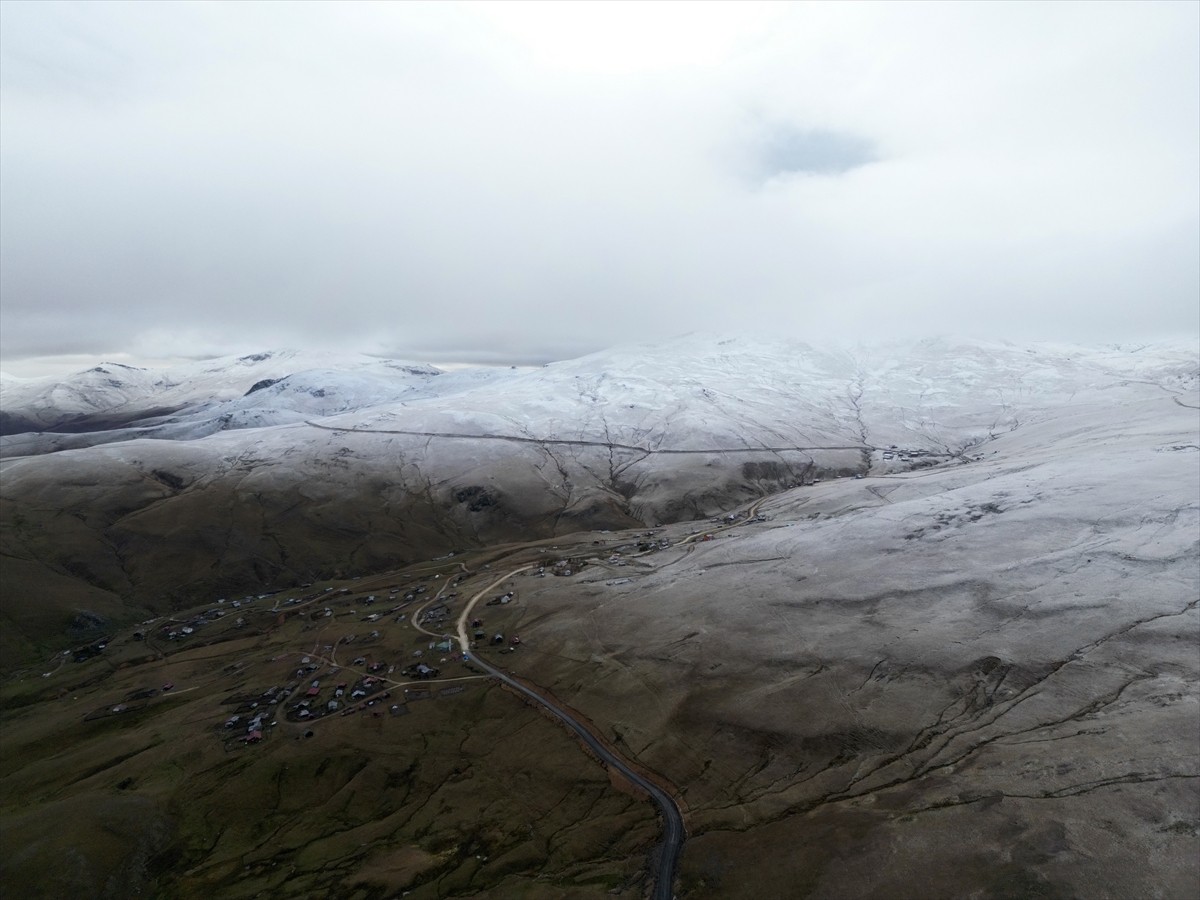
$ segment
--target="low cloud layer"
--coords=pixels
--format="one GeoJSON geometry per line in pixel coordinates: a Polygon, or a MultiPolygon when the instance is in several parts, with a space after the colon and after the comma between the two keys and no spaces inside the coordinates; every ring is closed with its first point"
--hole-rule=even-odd
{"type": "Polygon", "coordinates": [[[325,345],[445,360],[533,361],[693,330],[746,329],[841,340],[946,331],[1017,339],[1127,340],[1196,331],[1200,275],[1200,7],[1194,4],[314,4],[62,3],[7,1],[0,10],[0,347],[7,369],[26,357],[63,354],[206,355],[285,345],[325,345]]]}

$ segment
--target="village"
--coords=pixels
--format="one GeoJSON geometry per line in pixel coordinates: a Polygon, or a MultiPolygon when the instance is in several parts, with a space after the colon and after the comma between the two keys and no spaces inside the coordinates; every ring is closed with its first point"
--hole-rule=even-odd
{"type": "MultiPolygon", "coordinates": [[[[63,654],[46,678],[58,673],[64,664],[106,663],[119,668],[188,659],[198,650],[249,640],[270,654],[256,661],[244,658],[205,678],[209,690],[227,682],[229,690],[217,700],[209,731],[229,753],[271,740],[285,722],[291,737],[301,740],[313,737],[318,724],[360,715],[377,720],[407,716],[412,703],[460,695],[475,682],[488,679],[458,646],[454,634],[455,619],[467,599],[460,592],[474,574],[492,577],[486,562],[476,574],[447,559],[429,561],[459,570],[377,586],[381,578],[350,577],[349,582],[367,581],[371,589],[345,586],[345,581],[326,586],[306,584],[301,592],[274,591],[232,599],[220,598],[193,611],[145,621],[124,635],[107,634],[63,654]],[[276,678],[249,685],[247,674],[274,670],[276,678]]],[[[480,610],[470,620],[471,645],[507,655],[523,647],[520,635],[485,626],[485,620],[513,620],[504,614],[518,605],[519,591],[510,589],[479,599],[480,610]]],[[[153,705],[198,688],[184,676],[158,685],[140,687],[119,695],[84,715],[89,722],[137,713],[153,705]]],[[[528,577],[569,577],[589,564],[580,556],[546,559],[525,573],[528,577]]],[[[543,547],[538,553],[551,556],[553,550],[543,547]]],[[[82,684],[106,680],[103,674],[82,684]]]]}
{"type": "MultiPolygon", "coordinates": [[[[353,576],[333,583],[301,585],[301,591],[270,590],[237,598],[221,598],[190,611],[144,621],[125,635],[106,634],[62,655],[49,677],[67,663],[107,662],[120,668],[190,659],[197,650],[244,642],[262,648],[262,659],[244,658],[204,677],[209,692],[227,688],[216,701],[208,732],[230,753],[278,738],[282,724],[292,739],[309,740],[320,729],[354,716],[381,721],[408,716],[411,703],[457,696],[489,677],[473,664],[469,653],[479,648],[504,657],[526,646],[511,626],[520,618],[510,611],[523,607],[520,590],[512,587],[477,597],[477,609],[465,623],[470,647],[460,648],[455,632],[472,578],[494,578],[490,561],[470,570],[461,551],[423,564],[430,570],[420,576],[353,576]]],[[[674,546],[659,528],[641,532],[599,533],[588,542],[536,547],[520,574],[523,578],[573,577],[592,565],[618,569],[674,546]]],[[[129,715],[199,688],[182,672],[172,680],[127,691],[85,714],[86,722],[129,715]]],[[[683,540],[710,539],[726,527],[768,520],[754,508],[715,518],[706,530],[691,528],[683,540]]]]}
{"type": "MultiPolygon", "coordinates": [[[[334,717],[369,716],[374,718],[407,716],[409,703],[461,694],[467,682],[485,677],[464,667],[463,655],[443,628],[460,594],[447,588],[461,584],[468,576],[462,574],[446,582],[443,589],[431,594],[431,582],[391,585],[384,594],[362,594],[343,588],[283,601],[283,616],[299,616],[301,637],[314,630],[318,634],[311,648],[273,661],[299,660],[299,665],[286,673],[288,679],[254,693],[237,693],[222,701],[232,712],[221,725],[221,738],[228,743],[256,744],[269,736],[280,720],[307,725],[300,738],[312,737],[316,722],[334,717]],[[341,626],[352,628],[324,643],[330,631],[341,626]],[[443,667],[457,664],[458,668],[443,678],[443,667]],[[337,656],[357,655],[341,664],[337,656]]],[[[474,619],[476,641],[485,641],[481,618],[474,619]]],[[[505,639],[498,632],[490,642],[497,647],[505,639]]],[[[505,605],[513,599],[514,591],[503,596],[505,605]]],[[[280,616],[279,605],[265,611],[280,616]]]]}
{"type": "MultiPolygon", "coordinates": [[[[471,663],[470,652],[480,648],[504,657],[526,646],[510,626],[517,620],[509,611],[523,605],[515,587],[477,598],[479,609],[465,624],[470,646],[461,648],[455,630],[472,579],[492,577],[490,561],[469,570],[465,550],[425,562],[426,573],[346,578],[326,585],[302,584],[299,591],[271,590],[234,599],[220,598],[191,612],[146,620],[125,636],[106,634],[63,654],[46,678],[66,665],[106,659],[120,667],[190,657],[189,651],[237,641],[251,641],[271,654],[254,666],[247,660],[224,668],[217,677],[230,685],[215,709],[210,731],[229,752],[271,739],[283,722],[296,740],[312,737],[319,724],[358,715],[377,720],[407,716],[412,702],[457,696],[487,676],[471,663]],[[275,671],[274,677],[253,685],[244,682],[250,669],[275,671]]],[[[521,578],[570,577],[595,564],[611,570],[637,563],[639,559],[694,541],[711,541],[728,528],[768,522],[759,500],[746,508],[711,518],[706,527],[677,528],[674,540],[660,529],[612,534],[604,530],[572,546],[541,546],[527,552],[521,578]]],[[[138,687],[85,714],[88,721],[134,713],[169,696],[191,691],[195,687],[168,679],[160,685],[138,687]]],[[[608,587],[629,583],[626,578],[605,580],[608,587]]],[[[900,453],[894,446],[883,452],[884,459],[900,453]]],[[[921,451],[907,451],[906,461],[925,454],[921,451]]]]}

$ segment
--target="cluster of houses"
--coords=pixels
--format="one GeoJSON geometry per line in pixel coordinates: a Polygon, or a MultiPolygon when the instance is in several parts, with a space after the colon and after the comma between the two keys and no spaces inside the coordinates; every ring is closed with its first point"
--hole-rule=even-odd
{"type": "Polygon", "coordinates": [[[429,666],[423,663],[417,663],[401,669],[401,675],[407,678],[418,680],[437,678],[440,672],[438,668],[429,666]]]}
{"type": "Polygon", "coordinates": [[[502,655],[514,652],[517,646],[521,644],[520,636],[514,635],[506,641],[505,634],[498,632],[491,637],[491,645],[502,647],[499,651],[502,655]]]}
{"type": "MultiPolygon", "coordinates": [[[[286,717],[289,721],[297,722],[316,719],[339,712],[344,715],[374,705],[391,696],[379,675],[366,675],[353,682],[338,682],[330,694],[323,699],[321,682],[314,679],[304,691],[303,697],[287,708],[286,717]]],[[[377,671],[386,668],[386,663],[380,662],[371,667],[377,671]]]]}
{"type": "MultiPolygon", "coordinates": [[[[285,719],[294,722],[304,722],[340,712],[346,714],[374,705],[390,697],[383,680],[377,675],[366,675],[353,682],[338,682],[326,697],[322,697],[322,684],[320,679],[313,679],[305,686],[302,681],[294,681],[282,687],[274,686],[257,695],[236,696],[227,701],[236,704],[234,712],[224,721],[223,730],[241,732],[237,740],[244,743],[258,743],[263,739],[264,729],[275,725],[275,710],[282,704],[285,708],[285,719]],[[294,702],[285,702],[294,697],[294,702]]],[[[297,677],[302,679],[313,674],[319,667],[314,663],[308,663],[296,670],[297,677]]],[[[381,671],[387,667],[385,662],[377,662],[370,667],[370,671],[381,671]]]]}
{"type": "MultiPolygon", "coordinates": [[[[501,646],[506,643],[505,635],[501,632],[496,632],[491,635],[490,640],[483,626],[483,619],[476,618],[471,621],[474,646],[479,646],[487,642],[494,646],[501,646]]],[[[487,605],[498,605],[510,602],[514,594],[510,592],[492,599],[487,605]]],[[[507,641],[509,645],[502,653],[511,652],[515,646],[521,644],[520,636],[515,635],[507,641]]]]}
{"type": "Polygon", "coordinates": [[[671,546],[670,541],[659,536],[657,532],[650,531],[639,534],[640,539],[633,543],[619,545],[611,549],[607,562],[612,565],[623,566],[627,564],[622,555],[628,553],[636,553],[643,554],[665,549],[671,546]]]}
{"type": "Polygon", "coordinates": [[[583,558],[571,558],[569,559],[561,559],[552,563],[548,566],[544,565],[538,567],[536,573],[530,573],[537,577],[544,577],[548,574],[561,577],[568,577],[577,572],[587,564],[583,558]]]}
{"type": "Polygon", "coordinates": [[[933,457],[946,456],[926,449],[901,449],[896,445],[890,445],[882,454],[883,460],[888,461],[897,460],[901,462],[924,461],[928,464],[933,464],[933,457]]]}
{"type": "Polygon", "coordinates": [[[449,612],[444,603],[440,603],[427,609],[422,612],[418,624],[441,627],[445,625],[449,612]]]}
{"type": "Polygon", "coordinates": [[[283,687],[274,686],[256,696],[241,695],[230,698],[229,702],[236,704],[234,713],[226,719],[223,726],[224,730],[242,733],[236,740],[248,744],[257,743],[263,740],[264,727],[272,727],[276,724],[274,720],[275,708],[296,690],[296,684],[290,684],[283,687]]]}
{"type": "MultiPolygon", "coordinates": [[[[395,616],[394,622],[400,623],[406,618],[404,613],[397,614],[400,609],[417,599],[429,589],[426,585],[418,585],[401,597],[400,593],[401,589],[400,585],[393,585],[386,589],[388,593],[385,599],[383,594],[370,594],[356,598],[346,598],[338,596],[353,593],[349,588],[338,589],[330,596],[324,597],[329,605],[320,606],[305,614],[313,622],[343,614],[355,616],[359,615],[357,608],[338,612],[336,600],[351,600],[355,605],[372,606],[385,601],[392,604],[389,608],[378,612],[366,612],[358,620],[367,623],[378,622],[388,617],[395,616]]],[[[304,598],[310,600],[322,597],[323,593],[304,598]]],[[[335,589],[326,587],[324,594],[329,594],[335,589]]],[[[451,592],[446,599],[451,599],[457,595],[451,592]]],[[[378,632],[372,632],[372,637],[379,637],[378,632]]],[[[347,638],[342,641],[348,643],[353,638],[347,638]]],[[[288,600],[287,604],[300,601],[288,600]]]]}
{"type": "MultiPolygon", "coordinates": [[[[248,596],[238,600],[219,599],[216,607],[210,608],[185,620],[173,620],[162,625],[160,636],[170,641],[186,640],[199,630],[226,617],[226,609],[219,608],[226,605],[237,610],[247,607],[259,600],[265,599],[272,595],[265,594],[256,596],[248,596]]],[[[240,628],[245,627],[246,622],[243,616],[235,616],[233,627],[240,628]]],[[[144,638],[144,633],[139,631],[134,633],[134,638],[139,640],[144,638]]],[[[288,603],[300,602],[291,598],[288,603]]]]}
{"type": "MultiPolygon", "coordinates": [[[[748,513],[743,511],[729,513],[723,516],[714,517],[710,521],[715,524],[722,525],[728,525],[736,523],[744,519],[749,519],[748,513]]],[[[813,483],[819,483],[820,479],[816,479],[813,483]]]]}
{"type": "MultiPolygon", "coordinates": [[[[399,670],[399,675],[414,681],[438,679],[441,669],[419,660],[400,668],[380,660],[368,662],[367,656],[358,656],[350,664],[361,673],[354,681],[333,682],[328,676],[330,671],[321,657],[305,657],[286,685],[272,687],[259,694],[234,696],[225,702],[236,704],[220,731],[239,743],[252,744],[262,741],[280,711],[288,722],[305,723],[336,714],[343,716],[370,709],[373,716],[385,715],[391,695],[384,678],[399,670]]],[[[422,583],[402,594],[399,584],[387,589],[388,593],[370,594],[353,599],[337,596],[350,593],[350,589],[329,589],[300,599],[290,598],[277,606],[282,607],[320,598],[326,601],[306,615],[315,621],[335,615],[335,608],[343,604],[373,606],[385,599],[392,604],[380,612],[347,610],[367,624],[394,616],[399,623],[405,616],[398,611],[430,590],[422,583]]],[[[218,607],[207,610],[184,623],[176,621],[165,627],[178,639],[186,637],[200,627],[223,617],[229,606],[222,600],[218,607]]],[[[438,601],[420,613],[419,620],[426,627],[447,626],[451,614],[445,601],[438,601]]],[[[563,560],[548,565],[551,574],[569,574],[583,564],[582,560],[563,560]]],[[[493,645],[506,645],[502,652],[512,652],[520,637],[507,638],[499,631],[489,638],[493,645]]],[[[453,641],[448,638],[429,647],[446,652],[449,658],[457,658],[453,641]]],[[[515,592],[509,591],[489,599],[488,605],[505,605],[513,601],[515,592]]],[[[477,641],[489,640],[480,619],[474,619],[477,641]]],[[[394,716],[408,711],[401,702],[390,707],[394,716]]],[[[353,634],[338,638],[336,644],[349,644],[357,640],[353,634]]],[[[257,598],[246,598],[231,605],[238,609],[257,598]]],[[[334,649],[333,644],[324,644],[323,653],[327,658],[334,649]]],[[[423,689],[414,688],[415,694],[404,699],[420,699],[423,689]]],[[[469,576],[461,575],[450,581],[454,586],[469,576]]],[[[372,631],[369,637],[380,638],[379,631],[372,631]]],[[[449,592],[446,602],[458,596],[449,592]]],[[[423,653],[419,650],[412,654],[419,658],[423,653]]]]}
{"type": "MultiPolygon", "coordinates": [[[[236,714],[227,719],[224,726],[227,729],[237,729],[244,725],[245,733],[237,740],[248,744],[261,742],[263,738],[264,717],[266,718],[266,712],[259,712],[243,724],[240,714],[236,714]]],[[[269,725],[274,725],[275,721],[271,721],[269,725]]]]}
{"type": "Polygon", "coordinates": [[[661,538],[652,541],[648,540],[639,541],[636,545],[637,551],[641,553],[648,553],[654,551],[666,549],[670,547],[670,542],[665,538],[661,538]]]}

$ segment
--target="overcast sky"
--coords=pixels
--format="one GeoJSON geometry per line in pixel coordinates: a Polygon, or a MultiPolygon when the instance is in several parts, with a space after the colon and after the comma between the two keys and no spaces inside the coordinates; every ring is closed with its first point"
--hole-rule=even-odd
{"type": "Polygon", "coordinates": [[[1200,3],[719,3],[124,3],[3,0],[0,4],[0,351],[5,369],[20,374],[29,357],[130,355],[139,358],[211,355],[285,346],[331,346],[438,361],[534,362],[695,330],[753,329],[817,340],[953,333],[1001,338],[1100,341],[1145,339],[1200,331],[1200,3]]]}

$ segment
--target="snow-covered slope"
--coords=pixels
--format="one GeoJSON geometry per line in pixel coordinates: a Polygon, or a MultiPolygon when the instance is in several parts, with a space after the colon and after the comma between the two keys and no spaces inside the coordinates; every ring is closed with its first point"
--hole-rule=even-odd
{"type": "Polygon", "coordinates": [[[777,493],[756,508],[764,516],[689,543],[690,524],[661,530],[671,547],[612,567],[603,554],[574,578],[518,578],[523,648],[509,666],[619,737],[640,762],[669,779],[687,799],[689,832],[681,894],[729,897],[794,896],[798,884],[812,897],[1189,897],[1200,884],[1198,813],[1200,709],[1200,446],[1195,398],[1163,392],[1155,367],[1138,367],[1154,384],[1104,383],[988,442],[982,461],[838,481],[777,493]]]}
{"type": "Polygon", "coordinates": [[[133,429],[125,436],[188,440],[231,428],[257,428],[341,416],[327,425],[342,428],[487,435],[629,444],[651,450],[894,444],[952,453],[1067,402],[1080,393],[1145,381],[1173,393],[1196,389],[1197,349],[1185,343],[1132,348],[1037,345],[1027,346],[941,339],[828,352],[795,342],[691,336],[663,344],[619,348],[531,370],[479,369],[442,373],[431,367],[374,358],[283,351],[207,362],[160,372],[104,364],[64,380],[38,379],[3,384],[2,406],[11,432],[25,431],[23,439],[3,442],[7,457],[121,440],[119,429],[133,429]],[[106,433],[66,440],[28,437],[39,431],[106,433]]]}
{"type": "MultiPolygon", "coordinates": [[[[328,385],[308,384],[306,392],[319,398],[322,387],[331,401],[315,407],[322,414],[347,409],[354,402],[378,403],[414,389],[441,373],[434,367],[361,355],[285,350],[203,361],[162,370],[151,370],[107,362],[65,378],[9,379],[0,382],[0,405],[6,417],[4,434],[41,430],[75,432],[100,430],[111,425],[144,426],[143,420],[170,413],[182,413],[184,418],[199,418],[210,412],[220,416],[220,403],[233,403],[231,414],[263,406],[266,396],[248,403],[237,403],[296,373],[325,372],[331,376],[328,385]],[[344,397],[340,405],[333,397],[344,397]]],[[[274,424],[267,415],[260,424],[274,424]]]]}
{"type": "Polygon", "coordinates": [[[1184,344],[1159,346],[1132,353],[1111,348],[1030,346],[939,339],[850,350],[825,351],[797,342],[773,342],[693,336],[665,344],[620,348],[522,373],[510,373],[472,389],[394,403],[365,406],[331,424],[359,428],[402,429],[611,441],[655,449],[743,448],[848,444],[882,447],[895,443],[953,452],[1090,391],[1107,391],[1138,379],[1178,393],[1197,389],[1197,350],[1184,344]]]}
{"type": "MultiPolygon", "coordinates": [[[[753,497],[832,477],[878,476],[925,467],[971,465],[988,456],[993,439],[1046,424],[1070,422],[1079,432],[1121,420],[1129,408],[1185,412],[1199,405],[1197,348],[1187,343],[1136,348],[1033,346],[942,340],[827,351],[800,343],[693,336],[657,345],[620,348],[531,370],[477,369],[437,374],[430,368],[357,356],[344,363],[280,353],[196,366],[190,373],[121,372],[109,366],[64,383],[6,386],[5,414],[49,420],[66,413],[127,417],[134,425],[78,434],[24,433],[3,438],[2,484],[5,569],[30,586],[54,576],[163,608],[182,583],[193,597],[253,582],[308,580],[324,572],[365,570],[465,546],[593,528],[615,528],[707,517],[753,497]]],[[[1172,434],[1171,441],[1194,445],[1200,437],[1172,434]]]]}
{"type": "MultiPolygon", "coordinates": [[[[62,642],[70,618],[119,620],[341,574],[349,591],[409,580],[391,567],[409,561],[430,586],[473,572],[456,604],[529,562],[584,558],[571,577],[514,576],[517,602],[486,611],[488,626],[523,638],[505,664],[583,714],[686,799],[689,837],[681,863],[681,896],[1195,897],[1200,877],[1197,737],[1200,621],[1200,364],[1195,344],[1093,348],[940,340],[829,351],[794,343],[691,337],[666,344],[613,350],[528,371],[496,369],[394,378],[374,366],[311,365],[249,393],[194,392],[193,406],[103,434],[107,443],[68,449],[63,442],[100,435],[16,435],[37,453],[1,461],[0,659],[19,660],[39,640],[62,642]],[[514,542],[449,560],[448,549],[514,542]],[[227,415],[242,427],[204,431],[227,415]]],[[[234,640],[152,663],[206,678],[224,670],[221,697],[259,670],[274,675],[319,641],[379,627],[363,651],[379,659],[407,656],[414,646],[407,619],[360,626],[361,614],[339,609],[340,623],[281,638],[238,631],[234,640]]],[[[220,727],[213,711],[176,717],[195,733],[220,727]]],[[[322,735],[361,744],[347,729],[330,724],[322,735]]]]}

